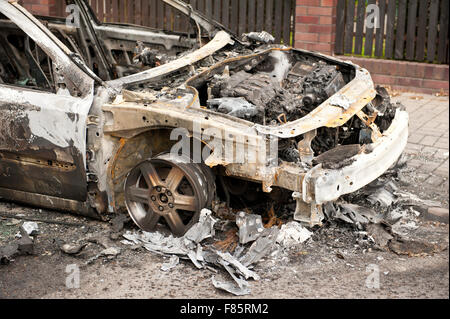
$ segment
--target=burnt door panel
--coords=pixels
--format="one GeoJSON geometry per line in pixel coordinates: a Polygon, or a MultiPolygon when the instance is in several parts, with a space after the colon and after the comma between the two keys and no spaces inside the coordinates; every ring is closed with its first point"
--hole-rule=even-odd
{"type": "Polygon", "coordinates": [[[86,184],[85,159],[86,139],[86,119],[92,100],[92,95],[85,99],[0,84],[0,187],[5,188],[81,201],[85,201],[87,193],[86,184]]]}

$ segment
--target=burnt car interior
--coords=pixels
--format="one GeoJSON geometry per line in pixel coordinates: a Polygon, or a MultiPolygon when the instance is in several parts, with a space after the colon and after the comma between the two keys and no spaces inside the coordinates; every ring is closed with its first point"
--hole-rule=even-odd
{"type": "Polygon", "coordinates": [[[0,34],[0,83],[9,84],[19,86],[50,91],[54,91],[54,85],[51,60],[40,47],[36,45],[34,41],[5,17],[0,13],[0,27],[2,31],[0,34]]]}
{"type": "MultiPolygon", "coordinates": [[[[183,34],[179,32],[163,31],[148,27],[114,23],[101,23],[97,18],[91,8],[82,0],[79,4],[80,12],[80,27],[68,26],[65,19],[52,17],[37,17],[45,22],[48,28],[73,52],[77,54],[92,71],[104,80],[114,79],[146,70],[174,58],[179,54],[188,50],[195,49],[199,46],[197,38],[201,39],[202,35],[198,35],[198,31],[191,23],[183,34]],[[149,36],[148,32],[153,33],[149,36]]],[[[67,1],[68,5],[74,1],[67,1]]]]}
{"type": "MultiPolygon", "coordinates": [[[[37,16],[51,32],[75,54],[97,75],[104,80],[114,79],[146,70],[176,58],[179,53],[198,48],[197,33],[196,29],[192,27],[184,33],[164,32],[147,27],[134,26],[118,24],[102,24],[96,18],[90,7],[84,6],[80,13],[80,21],[81,27],[67,25],[65,18],[37,16]],[[100,29],[88,33],[91,23],[100,29]],[[142,32],[153,32],[154,36],[143,35],[142,32]],[[111,29],[107,26],[115,26],[111,29]]],[[[2,55],[0,68],[0,79],[5,83],[52,89],[51,65],[41,50],[35,48],[34,44],[19,28],[3,15],[0,14],[0,23],[2,31],[0,51],[2,55]]]]}

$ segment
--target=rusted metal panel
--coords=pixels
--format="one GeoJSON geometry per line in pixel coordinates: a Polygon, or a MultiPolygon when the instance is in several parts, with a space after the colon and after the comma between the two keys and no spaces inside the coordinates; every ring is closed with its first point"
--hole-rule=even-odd
{"type": "Polygon", "coordinates": [[[0,187],[0,198],[10,199],[22,203],[27,204],[31,204],[36,206],[54,210],[55,209],[75,213],[80,215],[89,217],[97,219],[104,219],[104,216],[100,215],[97,211],[86,202],[82,202],[63,198],[46,195],[39,194],[35,193],[25,192],[18,190],[8,188],[4,188],[0,187]]]}
{"type": "Polygon", "coordinates": [[[174,61],[143,72],[108,82],[112,87],[119,88],[129,85],[135,85],[147,81],[152,78],[160,76],[164,74],[170,73],[194,63],[210,55],[214,52],[222,48],[230,42],[231,38],[226,32],[220,31],[214,38],[214,39],[200,49],[181,58],[174,61]]]}

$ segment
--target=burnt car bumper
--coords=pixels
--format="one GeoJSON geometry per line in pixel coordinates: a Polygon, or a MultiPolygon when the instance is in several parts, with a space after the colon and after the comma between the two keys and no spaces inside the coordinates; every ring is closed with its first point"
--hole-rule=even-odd
{"type": "Polygon", "coordinates": [[[308,203],[313,202],[320,204],[338,199],[342,195],[354,192],[368,184],[377,178],[394,165],[402,153],[407,143],[408,135],[408,112],[397,109],[395,117],[388,130],[379,138],[373,143],[368,145],[369,153],[358,154],[351,158],[353,160],[351,164],[340,169],[323,169],[320,163],[304,175],[302,186],[302,200],[308,203]]]}

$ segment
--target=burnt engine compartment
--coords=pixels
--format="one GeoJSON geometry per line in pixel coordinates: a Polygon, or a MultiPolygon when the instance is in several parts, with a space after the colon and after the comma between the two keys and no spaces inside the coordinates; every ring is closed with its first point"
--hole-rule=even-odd
{"type": "MultiPolygon", "coordinates": [[[[354,68],[325,60],[293,50],[287,51],[280,50],[272,52],[259,61],[248,63],[233,69],[225,67],[223,74],[216,74],[202,87],[197,87],[201,95],[207,95],[205,103],[209,109],[240,118],[262,125],[278,126],[304,117],[345,86],[354,76],[354,68]]],[[[373,143],[371,136],[372,130],[368,125],[355,115],[345,124],[336,128],[323,127],[318,129],[315,137],[310,145],[316,157],[337,147],[343,150],[346,156],[350,157],[359,153],[361,145],[373,143]]],[[[361,110],[371,118],[375,118],[374,122],[378,127],[381,133],[389,127],[395,115],[396,106],[391,103],[388,92],[383,88],[377,87],[377,97],[361,110]]],[[[279,144],[279,159],[289,162],[300,162],[300,155],[298,149],[298,143],[304,138],[300,136],[292,139],[280,139],[279,144]]],[[[320,158],[314,163],[323,162],[324,158],[320,158]]]]}
{"type": "MultiPolygon", "coordinates": [[[[235,70],[229,73],[214,77],[208,85],[208,108],[264,125],[274,125],[295,120],[304,116],[336,92],[346,84],[343,73],[339,71],[339,66],[326,64],[325,62],[303,57],[295,60],[295,55],[288,54],[280,51],[275,51],[251,70],[235,70]],[[241,103],[243,97],[248,103],[241,103]],[[234,109],[230,106],[236,101],[234,109]]],[[[347,73],[346,79],[350,78],[347,73]]]]}
{"type": "MultiPolygon", "coordinates": [[[[299,51],[265,45],[258,47],[248,47],[235,45],[226,47],[194,65],[147,83],[134,86],[129,89],[136,91],[151,92],[157,98],[189,94],[189,90],[179,88],[186,84],[196,88],[199,93],[200,104],[210,110],[259,124],[275,127],[304,117],[337,92],[353,79],[355,71],[353,67],[299,51]]],[[[340,162],[342,158],[351,157],[361,151],[361,146],[372,143],[372,129],[356,115],[338,128],[320,127],[311,143],[311,148],[316,158],[312,163],[334,164],[330,161],[340,162]],[[328,151],[335,150],[342,155],[338,157],[328,151]],[[326,156],[318,157],[327,152],[326,156]]],[[[394,117],[397,106],[392,104],[388,93],[383,87],[377,87],[377,97],[361,110],[373,120],[382,134],[388,128],[394,117]]],[[[279,139],[279,160],[290,162],[301,162],[297,144],[304,139],[302,135],[291,139],[279,139]]]]}

